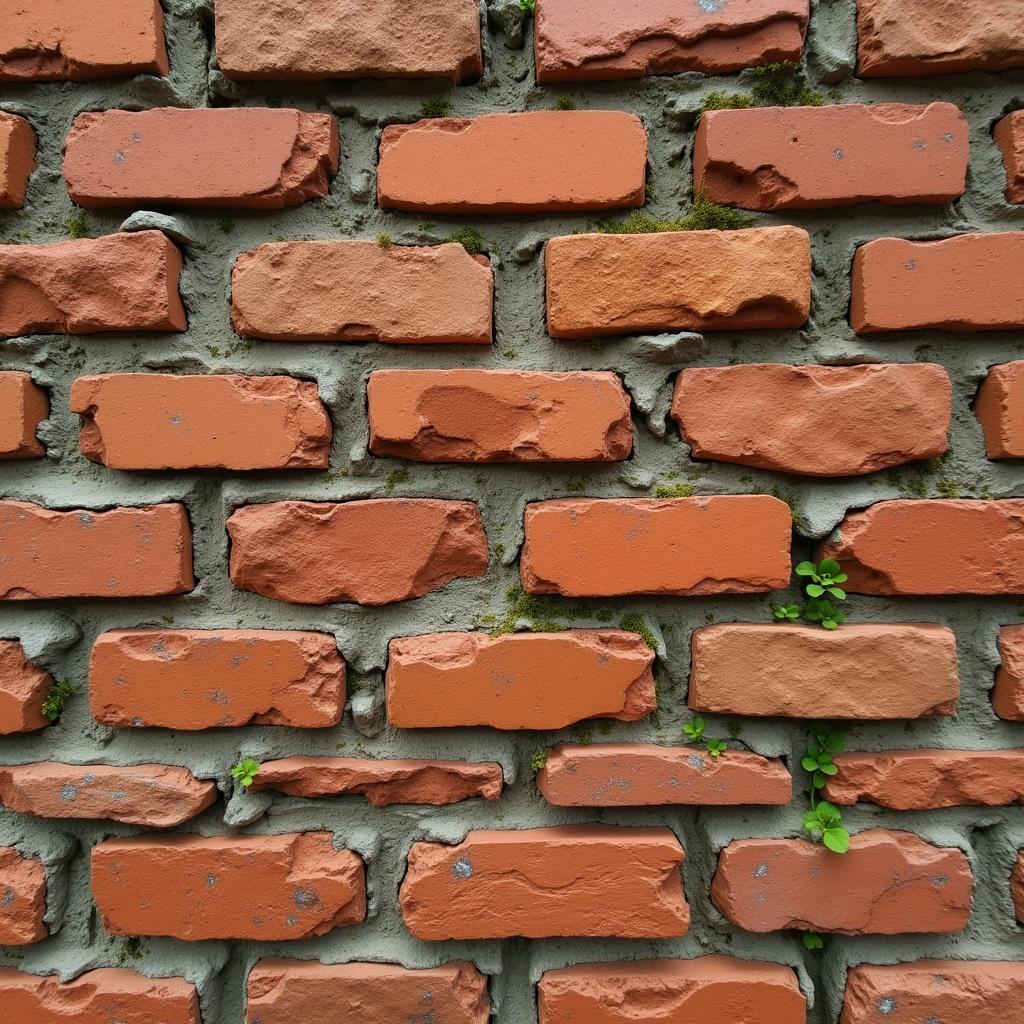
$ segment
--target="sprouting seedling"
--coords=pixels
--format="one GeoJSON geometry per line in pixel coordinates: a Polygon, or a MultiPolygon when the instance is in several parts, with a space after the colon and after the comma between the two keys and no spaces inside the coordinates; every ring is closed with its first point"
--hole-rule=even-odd
{"type": "Polygon", "coordinates": [[[799,604],[790,604],[786,605],[777,605],[773,606],[773,617],[779,620],[790,621],[795,621],[799,619],[803,610],[799,604]]]}
{"type": "Polygon", "coordinates": [[[812,598],[803,612],[808,621],[819,623],[825,629],[835,629],[845,621],[845,614],[834,606],[828,599],[820,598],[812,598]]]}
{"type": "Polygon", "coordinates": [[[252,758],[243,758],[231,768],[231,774],[243,787],[247,788],[252,785],[259,772],[261,767],[260,762],[252,758]]]}
{"type": "Polygon", "coordinates": [[[820,801],[813,809],[805,813],[803,822],[804,828],[813,836],[818,835],[825,846],[834,853],[847,853],[850,845],[850,836],[847,830],[842,827],[842,814],[835,806],[825,801],[820,801]]]}
{"type": "Polygon", "coordinates": [[[820,728],[813,733],[800,766],[811,775],[810,798],[810,810],[804,814],[803,827],[813,837],[818,836],[828,849],[836,853],[845,853],[849,849],[850,835],[843,825],[842,812],[828,801],[818,800],[819,791],[825,788],[828,779],[837,775],[839,770],[834,761],[834,755],[845,750],[845,738],[837,731],[820,728]]]}
{"type": "Polygon", "coordinates": [[[805,591],[810,598],[818,598],[823,597],[827,594],[837,600],[845,600],[847,595],[838,585],[847,581],[848,575],[842,572],[840,564],[832,559],[826,559],[817,565],[809,561],[800,562],[795,568],[795,572],[798,576],[810,578],[811,582],[805,584],[805,591]]]}
{"type": "Polygon", "coordinates": [[[536,0],[519,0],[520,9],[527,14],[535,14],[536,0]]]}
{"type": "Polygon", "coordinates": [[[684,723],[683,730],[686,736],[694,742],[698,743],[703,740],[706,724],[705,720],[701,717],[697,716],[690,722],[684,723]]]}
{"type": "Polygon", "coordinates": [[[46,695],[40,708],[41,714],[52,721],[56,721],[60,716],[66,704],[76,692],[76,687],[65,679],[54,683],[46,695]]]}
{"type": "Polygon", "coordinates": [[[824,950],[825,942],[821,935],[815,932],[806,931],[801,934],[802,943],[807,950],[814,952],[820,952],[824,950]]]}
{"type": "Polygon", "coordinates": [[[543,750],[538,750],[533,753],[531,757],[530,764],[531,769],[534,775],[536,775],[545,768],[548,757],[547,751],[543,750]]]}
{"type": "Polygon", "coordinates": [[[773,617],[778,621],[793,622],[803,618],[810,622],[820,624],[823,628],[834,630],[845,621],[845,615],[837,606],[836,602],[844,601],[847,595],[840,585],[849,579],[835,559],[825,559],[817,564],[808,560],[798,563],[794,571],[803,581],[803,588],[807,597],[807,605],[789,604],[772,606],[773,617]]]}
{"type": "Polygon", "coordinates": [[[811,774],[814,791],[824,789],[828,779],[838,774],[839,768],[835,765],[833,755],[842,752],[846,746],[842,733],[834,732],[816,734],[801,762],[804,770],[811,774]]]}
{"type": "Polygon", "coordinates": [[[727,741],[716,739],[707,739],[707,749],[710,756],[714,758],[718,757],[727,750],[727,741]]]}

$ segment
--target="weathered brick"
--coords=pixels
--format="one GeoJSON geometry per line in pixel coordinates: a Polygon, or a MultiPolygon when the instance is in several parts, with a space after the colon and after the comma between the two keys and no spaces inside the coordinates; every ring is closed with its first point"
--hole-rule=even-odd
{"type": "Polygon", "coordinates": [[[380,207],[440,214],[499,214],[597,210],[644,205],[648,138],[640,119],[631,113],[605,110],[549,111],[490,115],[474,118],[434,118],[407,125],[388,125],[381,138],[376,194],[380,207]]]}
{"type": "Polygon", "coordinates": [[[147,73],[165,76],[169,68],[163,32],[163,18],[160,0],[28,0],[6,10],[0,29],[0,81],[90,80],[147,73]]]}
{"type": "Polygon", "coordinates": [[[1013,872],[1011,883],[1011,891],[1018,923],[1024,924],[1024,849],[1018,855],[1013,872]]]}
{"type": "Polygon", "coordinates": [[[655,689],[652,668],[654,654],[637,634],[611,630],[571,630],[557,634],[523,633],[492,637],[483,633],[442,633],[407,637],[391,640],[386,678],[388,719],[397,728],[429,728],[482,725],[502,729],[560,729],[587,718],[599,717],[635,721],[648,715],[655,708],[655,689]],[[550,685],[553,676],[559,680],[558,687],[550,685]]]}
{"type": "Polygon", "coordinates": [[[637,1019],[636,1010],[642,1007],[646,1019],[671,1024],[703,1020],[710,1016],[725,1015],[727,1020],[749,1024],[806,1024],[806,1002],[793,969],[778,964],[743,960],[712,954],[688,960],[636,960],[627,962],[585,964],[544,972],[538,985],[539,1024],[633,1024],[637,1019]]]}
{"type": "Polygon", "coordinates": [[[946,452],[953,394],[947,370],[936,364],[874,364],[854,366],[793,366],[781,364],[747,364],[734,366],[683,369],[677,377],[672,413],[693,458],[729,462],[782,472],[831,477],[864,474],[911,461],[936,457],[946,452]]]}
{"type": "Polygon", "coordinates": [[[198,815],[217,799],[216,783],[197,780],[187,768],[156,764],[142,764],[126,767],[93,764],[75,765],[51,762],[0,767],[0,803],[10,810],[38,817],[60,819],[104,819],[154,827],[176,826],[198,815]]]}
{"type": "Polygon", "coordinates": [[[875,829],[852,836],[849,852],[838,856],[819,843],[787,839],[751,839],[734,841],[722,851],[712,887],[712,902],[729,921],[749,931],[811,930],[850,935],[961,932],[971,913],[973,876],[967,856],[959,849],[933,846],[911,833],[875,829]]]}
{"type": "Polygon", "coordinates": [[[0,245],[0,338],[36,333],[87,334],[109,331],[183,331],[186,327],[186,315],[177,289],[183,261],[180,251],[160,231],[141,231],[41,245],[0,245]]]}
{"type": "Polygon", "coordinates": [[[956,331],[1010,330],[1024,328],[1024,290],[1015,269],[1024,261],[1024,232],[964,234],[936,241],[915,241],[898,238],[881,238],[858,247],[853,264],[850,322],[856,332],[866,334],[929,328],[956,331]]]}
{"type": "Polygon", "coordinates": [[[237,79],[314,79],[370,77],[387,78],[446,78],[455,83],[481,75],[483,68],[479,10],[475,0],[436,0],[428,4],[403,0],[376,0],[371,4],[350,0],[219,0],[215,7],[217,60],[222,73],[237,79]]]}
{"type": "Polygon", "coordinates": [[[142,203],[270,209],[289,207],[326,195],[339,164],[339,133],[334,115],[251,107],[217,108],[160,108],[143,111],[111,110],[78,115],[68,133],[63,169],[72,200],[84,207],[136,206],[142,203]]]}
{"type": "Polygon", "coordinates": [[[697,629],[692,636],[692,662],[688,700],[690,707],[701,712],[803,718],[892,719],[954,714],[959,693],[956,642],[951,629],[933,624],[848,624],[833,632],[809,626],[768,623],[711,625],[697,629]]]}
{"type": "Polygon", "coordinates": [[[0,500],[0,600],[27,600],[72,597],[141,597],[184,593],[196,586],[192,571],[191,530],[184,505],[171,503],[98,512],[87,510],[57,511],[26,502],[0,500]]]}
{"type": "Polygon", "coordinates": [[[848,514],[837,528],[836,539],[820,546],[818,556],[838,559],[849,577],[843,588],[855,593],[890,595],[975,594],[1024,594],[1024,499],[994,500],[895,500],[876,503],[865,510],[848,514]]]}
{"type": "Polygon", "coordinates": [[[996,124],[993,134],[996,142],[1002,152],[1007,176],[1006,198],[1011,204],[1024,204],[1024,111],[1016,111],[1003,118],[996,124]]]}
{"type": "Polygon", "coordinates": [[[1001,659],[1001,663],[997,669],[991,698],[994,710],[1001,719],[1012,721],[1024,721],[1024,626],[1019,625],[1003,626],[999,631],[997,644],[1001,659]]]}
{"type": "Polygon", "coordinates": [[[571,936],[612,936],[624,938],[664,938],[685,935],[689,925],[689,908],[684,898],[680,866],[685,855],[674,833],[666,828],[619,828],[600,826],[571,826],[517,831],[474,831],[457,845],[416,841],[409,851],[407,872],[398,897],[405,923],[415,937],[428,940],[571,936]]]}
{"type": "Polygon", "coordinates": [[[29,662],[21,643],[15,640],[0,640],[0,735],[34,732],[49,725],[51,721],[41,713],[42,703],[55,682],[50,674],[29,662]]]}
{"type": "Polygon", "coordinates": [[[49,401],[47,392],[34,383],[29,373],[17,371],[0,372],[0,460],[37,458],[45,454],[45,449],[37,437],[38,425],[49,416],[49,401]]]}
{"type": "Polygon", "coordinates": [[[109,839],[92,848],[91,873],[93,893],[107,931],[115,935],[167,936],[193,942],[208,939],[294,940],[323,935],[336,928],[361,922],[366,916],[364,863],[355,853],[333,848],[331,832],[264,836],[224,836],[205,838],[189,835],[155,836],[109,839]]]}
{"type": "Polygon", "coordinates": [[[537,79],[542,84],[572,81],[608,80],[692,71],[717,74],[780,61],[799,61],[809,16],[809,0],[748,0],[743,5],[707,3],[681,4],[676,0],[648,0],[642,5],[595,4],[589,0],[537,0],[535,40],[537,79]]]}
{"type": "Polygon", "coordinates": [[[493,331],[494,276],[487,257],[470,255],[462,245],[454,243],[425,247],[391,245],[383,249],[377,242],[349,241],[336,242],[312,241],[267,244],[239,256],[232,273],[232,316],[236,331],[243,336],[286,341],[375,341],[394,344],[491,344],[493,331]]]}
{"type": "Polygon", "coordinates": [[[371,373],[367,390],[369,414],[370,451],[376,454],[430,462],[616,461],[628,458],[633,446],[630,398],[615,372],[555,372],[460,369],[456,370],[382,370],[371,373]]]}
{"type": "Polygon", "coordinates": [[[786,586],[790,573],[791,512],[784,502],[768,496],[747,495],[673,499],[567,499],[528,504],[525,514],[525,543],[521,559],[522,586],[530,593],[569,596],[613,596],[633,594],[692,596],[762,592],[786,586]]]}
{"type": "Polygon", "coordinates": [[[2,893],[0,900],[0,944],[8,946],[24,946],[40,941],[48,935],[48,929],[43,919],[46,911],[46,873],[41,861],[22,855],[16,848],[5,846],[0,848],[0,886],[2,893]]]}
{"type": "Polygon", "coordinates": [[[36,136],[31,124],[24,118],[0,110],[0,210],[18,209],[24,205],[28,181],[36,166],[36,136]]]}
{"type": "Polygon", "coordinates": [[[456,579],[481,577],[487,570],[489,554],[480,511],[472,502],[428,499],[375,499],[342,503],[289,501],[239,507],[226,523],[231,539],[230,574],[235,586],[283,601],[308,604],[351,602],[366,605],[381,605],[411,599],[435,591],[456,579]]]}
{"type": "Polygon", "coordinates": [[[787,226],[730,231],[697,231],[648,234],[587,234],[552,238],[545,247],[547,322],[549,336],[566,339],[679,330],[726,330],[799,327],[807,320],[810,308],[811,265],[809,236],[803,229],[787,226]]]}
{"type": "Polygon", "coordinates": [[[413,970],[394,964],[353,962],[338,964],[271,958],[258,961],[249,974],[247,988],[247,1024],[292,1024],[299,1020],[311,1020],[326,1007],[344,1007],[346,1012],[357,1016],[361,1024],[395,1024],[400,1021],[446,1024],[488,1024],[490,1013],[486,978],[469,963],[455,962],[432,968],[413,970]]]}
{"type": "Polygon", "coordinates": [[[89,668],[89,695],[93,717],[103,725],[118,727],[160,727],[178,730],[196,730],[257,724],[287,726],[306,729],[335,727],[341,719],[346,699],[346,669],[333,636],[318,633],[265,630],[198,630],[141,629],[112,631],[100,635],[93,648],[89,668]]]}
{"type": "Polygon", "coordinates": [[[987,375],[979,388],[974,406],[974,410],[983,430],[988,459],[1024,458],[1024,361],[1015,361],[990,367],[987,375]]]}
{"type": "Polygon", "coordinates": [[[328,468],[332,433],[331,420],[319,396],[317,384],[281,376],[179,376],[135,373],[83,377],[73,382],[69,408],[83,417],[80,446],[87,458],[118,470],[151,470],[210,468],[232,470],[328,468]]]}
{"type": "Polygon", "coordinates": [[[792,778],[782,762],[741,751],[729,751],[714,758],[693,747],[669,747],[641,744],[560,744],[547,752],[547,761],[537,777],[537,788],[548,802],[557,806],[590,807],[665,805],[787,805],[792,797],[792,778]]]}

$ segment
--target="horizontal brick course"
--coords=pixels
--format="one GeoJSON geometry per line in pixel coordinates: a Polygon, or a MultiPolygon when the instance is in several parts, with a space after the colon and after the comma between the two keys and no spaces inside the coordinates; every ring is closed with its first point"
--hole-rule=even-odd
{"type": "Polygon", "coordinates": [[[54,683],[52,676],[42,668],[31,663],[28,659],[21,643],[16,640],[0,640],[0,736],[38,731],[50,724],[50,720],[42,714],[42,704],[54,683]]]}
{"type": "Polygon", "coordinates": [[[40,860],[23,854],[16,848],[4,845],[0,850],[0,872],[4,893],[0,906],[0,944],[7,946],[26,946],[40,941],[48,935],[48,929],[44,921],[46,910],[47,887],[46,872],[40,860]]]}
{"type": "Polygon", "coordinates": [[[46,391],[34,382],[29,373],[17,371],[0,372],[0,460],[37,458],[45,454],[45,449],[37,437],[38,425],[49,416],[49,400],[46,391]]]}
{"type": "Polygon", "coordinates": [[[0,111],[0,210],[18,209],[24,205],[27,185],[30,177],[36,166],[36,136],[31,124],[24,118],[0,111]]]}

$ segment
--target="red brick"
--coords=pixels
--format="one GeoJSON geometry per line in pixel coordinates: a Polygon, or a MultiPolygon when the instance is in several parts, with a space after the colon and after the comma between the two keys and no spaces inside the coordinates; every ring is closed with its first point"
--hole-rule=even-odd
{"type": "Polygon", "coordinates": [[[265,630],[201,630],[137,629],[102,633],[93,647],[89,670],[89,693],[93,717],[103,725],[118,727],[159,727],[189,731],[254,724],[288,726],[307,729],[333,727],[340,722],[346,699],[346,669],[333,636],[318,633],[265,630]]]}
{"type": "Polygon", "coordinates": [[[8,11],[0,28],[0,81],[90,80],[147,73],[166,76],[169,68],[163,32],[163,17],[159,0],[29,0],[8,11]]]}
{"type": "Polygon", "coordinates": [[[367,391],[369,411],[370,450],[375,454],[429,462],[615,461],[629,458],[633,445],[629,397],[615,372],[545,372],[462,369],[458,370],[382,370],[371,373],[367,391]]]}
{"type": "Polygon", "coordinates": [[[595,807],[679,805],[722,806],[733,805],[787,805],[792,797],[792,778],[782,762],[741,751],[729,751],[715,758],[693,747],[669,747],[640,744],[559,744],[548,751],[545,765],[537,777],[537,787],[547,801],[556,806],[595,807]]]}
{"type": "Polygon", "coordinates": [[[1024,594],[1024,499],[996,500],[897,500],[876,503],[861,512],[849,513],[836,530],[838,539],[824,544],[816,557],[838,559],[850,577],[844,588],[855,593],[890,595],[976,594],[1024,594]]]}
{"type": "Polygon", "coordinates": [[[989,459],[1024,458],[1024,361],[1015,361],[991,367],[977,394],[974,410],[984,432],[986,452],[989,459]]]}
{"type": "Polygon", "coordinates": [[[377,179],[378,204],[384,208],[445,214],[497,214],[600,210],[644,205],[648,137],[639,118],[630,113],[605,110],[581,110],[494,114],[473,118],[441,118],[385,127],[381,140],[377,179]]]}
{"type": "Polygon", "coordinates": [[[522,633],[493,637],[480,633],[445,633],[406,637],[390,641],[386,680],[388,719],[397,728],[429,728],[482,725],[502,729],[559,729],[588,718],[599,717],[630,721],[639,720],[655,709],[654,654],[637,634],[612,630],[571,630],[560,633],[522,633]],[[558,678],[558,686],[551,686],[552,676],[558,678]]]}
{"type": "Polygon", "coordinates": [[[691,71],[718,74],[775,62],[800,60],[809,14],[809,0],[747,0],[742,4],[681,4],[676,0],[648,0],[642,5],[595,4],[589,0],[537,0],[535,40],[537,79],[541,83],[619,79],[691,71]]]}
{"type": "Polygon", "coordinates": [[[24,946],[40,941],[48,935],[48,929],[43,919],[46,911],[46,873],[41,861],[22,855],[15,847],[0,847],[0,938],[0,944],[8,946],[24,946]]]}
{"type": "Polygon", "coordinates": [[[0,767],[0,802],[9,810],[38,817],[58,819],[103,819],[153,827],[174,827],[196,816],[212,804],[218,796],[215,782],[197,780],[187,768],[156,764],[144,764],[122,767],[95,764],[75,765],[51,762],[0,767]]]}
{"type": "Polygon", "coordinates": [[[919,203],[946,204],[965,193],[969,143],[968,125],[961,111],[951,103],[937,102],[919,106],[905,104],[847,105],[707,111],[700,120],[694,151],[694,187],[713,201],[754,210],[815,209],[850,206],[875,200],[892,206],[919,203]]]}
{"type": "Polygon", "coordinates": [[[1002,152],[1007,176],[1006,198],[1011,204],[1024,204],[1024,111],[1016,111],[999,120],[994,129],[994,139],[1002,152]]]}
{"type": "Polygon", "coordinates": [[[995,71],[1024,65],[1024,10],[1017,0],[958,0],[954,4],[944,0],[858,0],[858,74],[863,77],[932,75],[980,69],[995,71]]]}
{"type": "Polygon", "coordinates": [[[0,338],[36,333],[87,334],[109,331],[185,331],[186,315],[177,289],[182,266],[182,255],[160,231],[143,231],[41,245],[0,245],[0,338]]]}
{"type": "Polygon", "coordinates": [[[546,246],[547,324],[550,337],[567,339],[681,330],[726,330],[798,327],[807,322],[810,306],[811,269],[809,236],[803,229],[787,226],[733,231],[697,231],[648,234],[588,234],[552,238],[546,246]]]}
{"type": "Polygon", "coordinates": [[[855,366],[792,366],[780,364],[749,364],[733,366],[683,369],[677,377],[672,412],[684,441],[691,445],[691,458],[742,464],[782,472],[831,477],[864,474],[911,461],[939,456],[946,451],[953,393],[946,369],[934,364],[875,364],[855,366]]]}
{"type": "Polygon", "coordinates": [[[88,510],[58,511],[21,501],[0,501],[0,600],[27,600],[72,597],[141,597],[184,593],[196,586],[192,571],[191,531],[184,505],[173,503],[97,512],[88,510]]]}
{"type": "Polygon", "coordinates": [[[240,255],[232,274],[232,316],[236,331],[243,336],[286,341],[375,341],[392,344],[491,344],[493,332],[494,275],[487,257],[470,255],[462,245],[453,243],[430,247],[390,246],[383,248],[376,242],[336,241],[270,243],[240,255]]]}
{"type": "Polygon", "coordinates": [[[1024,924],[1024,850],[1018,854],[1012,877],[1011,890],[1017,919],[1019,923],[1024,924]]]}
{"type": "Polygon", "coordinates": [[[247,1024],[292,1024],[300,1020],[312,1020],[327,1007],[344,1007],[346,1012],[357,1016],[361,1024],[395,1024],[400,1021],[446,1024],[486,1024],[490,1019],[490,1005],[487,994],[487,979],[469,963],[456,962],[428,969],[412,970],[394,964],[353,962],[340,964],[325,964],[314,961],[263,959],[256,963],[248,977],[247,1024]]]}
{"type": "Polygon", "coordinates": [[[55,682],[49,673],[29,662],[20,641],[12,640],[0,640],[0,735],[34,732],[49,725],[51,721],[41,713],[42,704],[55,682]]]}
{"type": "Polygon", "coordinates": [[[1001,663],[997,669],[995,677],[995,686],[992,692],[992,704],[997,715],[1004,720],[1015,721],[1024,721],[1024,625],[1003,626],[999,631],[997,644],[1001,659],[1001,663]]]}
{"type": "Polygon", "coordinates": [[[669,938],[687,933],[690,911],[683,895],[680,867],[684,854],[674,833],[666,828],[619,828],[600,826],[569,826],[533,830],[471,832],[457,845],[416,841],[411,847],[399,898],[405,924],[416,938],[428,940],[572,936],[638,938],[669,938]]]}
{"type": "Polygon", "coordinates": [[[21,208],[24,204],[28,181],[36,166],[36,136],[31,124],[22,117],[0,111],[0,210],[21,208]]]}
{"type": "Polygon", "coordinates": [[[767,623],[763,624],[726,624],[701,627],[693,633],[689,704],[695,710],[712,713],[803,718],[895,719],[954,714],[959,693],[956,640],[949,628],[930,624],[847,624],[832,632],[813,626],[767,623]]]}
{"type": "Polygon", "coordinates": [[[195,986],[183,978],[150,978],[127,969],[108,968],[89,971],[66,983],[62,983],[57,976],[42,976],[23,973],[11,968],[0,968],[0,1014],[5,1020],[27,1024],[109,1024],[113,1021],[123,1024],[202,1024],[198,996],[195,986]]]}
{"type": "Polygon", "coordinates": [[[1024,328],[1024,292],[1016,269],[1024,259],[1024,232],[965,234],[936,241],[914,241],[897,238],[881,238],[858,247],[853,264],[850,322],[856,332],[866,334],[929,328],[956,331],[1010,330],[1024,328]]]}
{"type": "Polygon", "coordinates": [[[266,836],[224,836],[205,838],[190,835],[146,836],[105,840],[93,848],[91,872],[93,893],[107,931],[115,935],[167,936],[193,942],[208,939],[296,940],[325,934],[336,928],[361,922],[366,912],[364,862],[351,851],[334,849],[330,832],[266,836]]]}
{"type": "Polygon", "coordinates": [[[217,60],[222,73],[237,79],[314,79],[372,77],[383,78],[446,78],[455,83],[479,76],[483,70],[479,9],[475,0],[438,0],[427,5],[399,0],[376,0],[372,5],[349,0],[220,0],[215,7],[217,60]]]}
{"type": "Polygon", "coordinates": [[[528,593],[570,596],[613,596],[635,594],[655,594],[665,596],[695,596],[762,592],[786,586],[791,572],[789,554],[793,518],[785,503],[769,496],[745,495],[676,499],[567,499],[528,504],[525,515],[525,543],[520,564],[523,585],[528,593]]]}
{"type": "Polygon", "coordinates": [[[317,384],[280,376],[174,376],[166,374],[112,374],[80,378],[71,386],[70,411],[82,414],[81,450],[87,458],[118,470],[149,470],[212,468],[231,470],[328,468],[332,433],[331,420],[319,396],[317,384]]]}
{"type": "Polygon", "coordinates": [[[63,169],[72,200],[84,207],[136,206],[142,203],[270,209],[289,207],[326,195],[339,164],[339,133],[334,115],[251,107],[193,109],[160,108],[137,112],[114,110],[80,114],[68,134],[63,169]]]}
{"type": "Polygon", "coordinates": [[[712,901],[729,921],[747,930],[758,933],[794,929],[853,935],[961,932],[971,913],[973,875],[966,855],[960,849],[936,847],[910,833],[877,829],[853,835],[848,853],[839,856],[820,844],[800,839],[751,839],[734,841],[722,851],[712,887],[712,901]]]}
{"type": "Polygon", "coordinates": [[[45,449],[37,437],[38,425],[49,416],[49,401],[47,392],[34,383],[29,373],[17,371],[0,372],[0,460],[36,458],[45,455],[45,449]]]}
{"type": "Polygon", "coordinates": [[[479,508],[471,502],[428,499],[375,499],[337,504],[294,501],[244,506],[234,511],[227,524],[231,540],[230,577],[237,587],[283,601],[307,604],[350,602],[365,605],[382,605],[423,596],[456,579],[483,577],[490,557],[479,508]]]}
{"type": "Polygon", "coordinates": [[[781,965],[714,955],[685,960],[636,960],[620,963],[585,964],[544,972],[538,985],[539,1024],[632,1024],[639,1019],[676,1024],[718,1018],[745,1024],[806,1024],[806,1002],[793,969],[781,965]],[[635,1014],[642,1007],[643,1019],[635,1014]]]}

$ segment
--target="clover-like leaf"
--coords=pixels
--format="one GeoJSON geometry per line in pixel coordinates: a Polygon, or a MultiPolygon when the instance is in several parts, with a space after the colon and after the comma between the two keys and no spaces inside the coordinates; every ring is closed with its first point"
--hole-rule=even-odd
{"type": "Polygon", "coordinates": [[[261,768],[260,762],[252,758],[243,758],[231,768],[231,774],[243,787],[247,788],[252,785],[261,768]]]}
{"type": "Polygon", "coordinates": [[[822,834],[822,840],[825,846],[831,851],[838,854],[843,854],[849,851],[850,845],[850,835],[844,828],[837,827],[826,829],[822,834]]]}
{"type": "Polygon", "coordinates": [[[805,949],[814,952],[823,951],[825,944],[823,939],[819,934],[812,932],[803,932],[801,938],[805,949]]]}
{"type": "Polygon", "coordinates": [[[707,749],[710,756],[717,759],[727,748],[727,744],[724,740],[710,739],[707,742],[707,749]]]}
{"type": "Polygon", "coordinates": [[[813,562],[804,561],[797,564],[794,571],[795,571],[796,575],[813,577],[817,571],[816,567],[813,562]]]}

